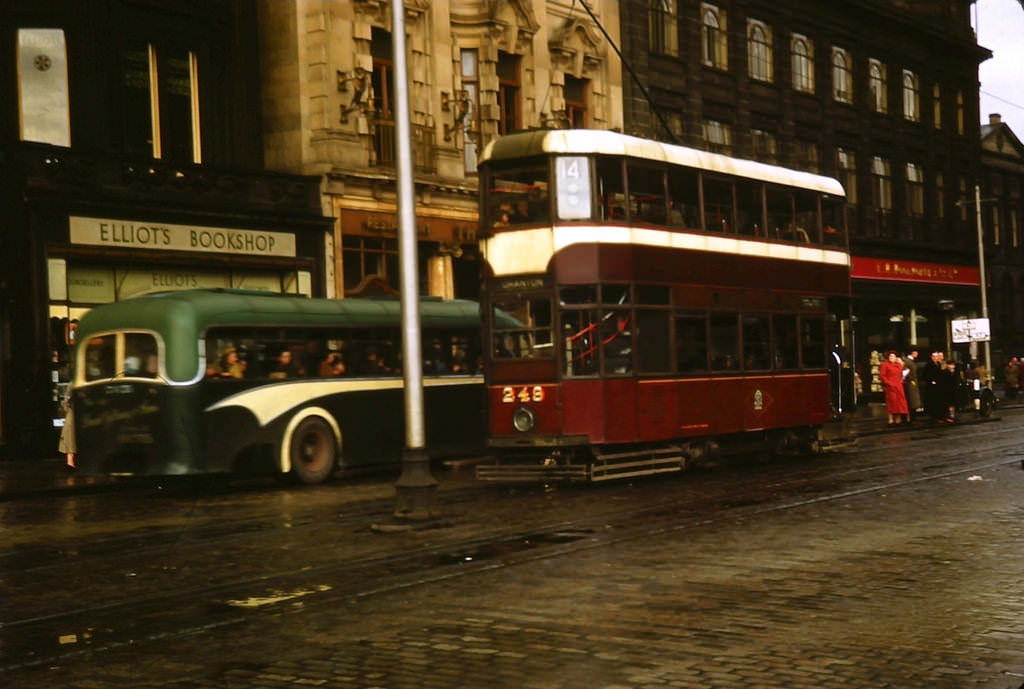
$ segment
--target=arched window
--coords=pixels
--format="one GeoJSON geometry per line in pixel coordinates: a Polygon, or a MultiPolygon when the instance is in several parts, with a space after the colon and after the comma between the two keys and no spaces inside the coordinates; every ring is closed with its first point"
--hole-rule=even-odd
{"type": "Polygon", "coordinates": [[[918,122],[920,118],[919,89],[919,84],[917,75],[913,72],[908,70],[903,70],[903,100],[904,118],[909,121],[918,122]]]}
{"type": "Polygon", "coordinates": [[[650,0],[649,9],[650,48],[652,52],[673,56],[679,56],[677,8],[675,0],[650,0]]]}
{"type": "Polygon", "coordinates": [[[771,28],[762,23],[752,20],[748,20],[747,42],[748,46],[748,73],[751,78],[762,81],[771,82],[773,78],[772,62],[773,58],[771,28]]]}
{"type": "Polygon", "coordinates": [[[875,112],[886,114],[888,110],[887,89],[887,69],[885,64],[872,58],[869,62],[869,86],[871,97],[871,103],[875,112]]]}
{"type": "Polygon", "coordinates": [[[843,49],[834,46],[832,54],[833,96],[836,101],[847,103],[852,103],[852,82],[850,64],[848,53],[843,49]]]}
{"type": "Polygon", "coordinates": [[[794,34],[791,43],[793,86],[795,90],[808,93],[813,93],[815,89],[814,74],[814,59],[813,44],[805,36],[794,34]]]}
{"type": "Polygon", "coordinates": [[[724,70],[728,69],[727,31],[725,11],[715,6],[706,3],[702,5],[702,61],[704,65],[724,70]]]}

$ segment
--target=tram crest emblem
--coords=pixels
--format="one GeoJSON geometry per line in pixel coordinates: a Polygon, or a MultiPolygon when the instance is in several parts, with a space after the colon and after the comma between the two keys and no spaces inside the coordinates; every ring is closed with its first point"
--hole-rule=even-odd
{"type": "Polygon", "coordinates": [[[764,408],[764,402],[762,390],[758,389],[754,391],[753,407],[754,411],[762,411],[764,408]]]}

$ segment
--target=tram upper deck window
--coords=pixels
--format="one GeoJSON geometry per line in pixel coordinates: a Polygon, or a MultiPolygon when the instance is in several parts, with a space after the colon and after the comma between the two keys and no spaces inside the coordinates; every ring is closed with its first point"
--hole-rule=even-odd
{"type": "MultiPolygon", "coordinates": [[[[764,208],[763,183],[750,180],[739,179],[735,183],[736,207],[736,226],[740,234],[758,237],[765,237],[764,222],[764,208]]],[[[775,236],[773,232],[766,236],[775,236]]]]}
{"type": "Polygon", "coordinates": [[[553,357],[552,327],[553,323],[551,300],[547,295],[526,295],[519,293],[498,293],[492,299],[493,312],[491,317],[493,340],[492,357],[496,359],[515,359],[548,358],[553,357]]]}
{"type": "Polygon", "coordinates": [[[823,239],[824,245],[846,249],[847,241],[845,230],[846,226],[844,215],[847,205],[845,199],[832,196],[823,196],[821,202],[822,211],[823,239]]]}
{"type": "Polygon", "coordinates": [[[114,377],[116,373],[116,335],[110,334],[89,339],[86,344],[84,372],[86,381],[100,380],[114,377]]]}
{"type": "Polygon", "coordinates": [[[497,228],[520,225],[548,224],[550,219],[549,204],[548,166],[546,160],[540,160],[535,163],[529,164],[518,162],[514,167],[497,165],[492,166],[489,179],[490,186],[484,200],[487,209],[491,227],[497,228]]]}
{"type": "Polygon", "coordinates": [[[734,207],[733,184],[731,180],[705,176],[703,183],[703,189],[706,230],[710,232],[717,232],[726,233],[733,232],[736,225],[734,218],[734,207]]]}
{"type": "Polygon", "coordinates": [[[804,230],[808,236],[810,243],[817,245],[821,245],[821,225],[819,217],[819,201],[820,193],[811,191],[797,190],[794,195],[795,220],[796,228],[804,230]]]}
{"type": "Polygon", "coordinates": [[[681,168],[671,167],[668,173],[668,225],[690,229],[700,229],[699,181],[697,171],[687,168],[681,168]]]}
{"type": "Polygon", "coordinates": [[[596,162],[597,198],[599,203],[598,212],[598,218],[602,221],[624,221],[626,217],[626,205],[623,170],[623,162],[620,158],[610,157],[599,157],[596,162]]]}
{"type": "Polygon", "coordinates": [[[665,167],[635,162],[627,162],[627,177],[629,193],[629,211],[632,221],[658,225],[665,225],[667,216],[666,201],[665,167]]]}

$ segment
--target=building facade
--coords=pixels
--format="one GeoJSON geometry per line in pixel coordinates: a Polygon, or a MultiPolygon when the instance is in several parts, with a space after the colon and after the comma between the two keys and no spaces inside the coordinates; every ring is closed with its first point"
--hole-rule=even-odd
{"type": "MultiPolygon", "coordinates": [[[[572,0],[404,0],[420,292],[443,297],[475,298],[479,292],[479,265],[476,252],[478,190],[475,161],[484,144],[503,133],[529,128],[572,125],[605,129],[622,127],[621,67],[608,40],[618,41],[618,3],[606,0],[588,3],[594,17],[572,0]]],[[[390,2],[379,0],[265,0],[259,4],[266,159],[269,169],[321,176],[323,213],[335,218],[326,274],[328,294],[342,296],[397,292],[398,284],[392,25],[390,2]]]]}
{"type": "MultiPolygon", "coordinates": [[[[1024,262],[1024,241],[1021,224],[1024,217],[1024,145],[998,114],[990,114],[988,124],[981,126],[981,175],[979,195],[981,202],[980,218],[983,231],[988,279],[989,311],[992,335],[993,358],[998,368],[1012,356],[1021,357],[1024,353],[1024,262]]],[[[968,212],[977,215],[976,206],[971,204],[968,212]]]]}
{"type": "Polygon", "coordinates": [[[325,293],[324,252],[332,221],[323,217],[319,198],[320,178],[263,172],[256,19],[255,5],[224,0],[158,2],[151,0],[9,0],[0,5],[0,87],[7,95],[0,106],[0,301],[0,455],[56,454],[76,319],[93,306],[143,293],[197,287],[233,287],[312,294],[325,293]]]}
{"type": "Polygon", "coordinates": [[[853,0],[836,4],[805,0],[625,0],[620,4],[624,52],[637,79],[624,81],[625,126],[628,131],[729,154],[817,172],[838,178],[846,189],[853,264],[854,349],[865,393],[881,391],[871,365],[888,348],[952,349],[956,359],[968,358],[968,351],[950,346],[949,319],[980,314],[979,268],[975,227],[966,202],[980,176],[978,96],[978,64],[992,54],[977,44],[969,19],[971,0],[853,0]]]}

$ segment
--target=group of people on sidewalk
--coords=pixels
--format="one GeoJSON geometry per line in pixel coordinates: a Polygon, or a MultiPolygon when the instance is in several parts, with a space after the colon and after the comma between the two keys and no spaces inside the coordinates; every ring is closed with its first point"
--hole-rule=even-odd
{"type": "MultiPolygon", "coordinates": [[[[879,376],[882,382],[889,426],[916,421],[918,413],[922,413],[934,424],[950,424],[956,422],[957,392],[964,379],[955,362],[946,360],[943,351],[932,351],[929,361],[922,365],[918,364],[919,350],[912,347],[903,358],[894,350],[889,350],[879,368],[879,376]]],[[[973,362],[967,376],[984,380],[984,369],[977,362],[973,362]]]]}

